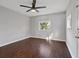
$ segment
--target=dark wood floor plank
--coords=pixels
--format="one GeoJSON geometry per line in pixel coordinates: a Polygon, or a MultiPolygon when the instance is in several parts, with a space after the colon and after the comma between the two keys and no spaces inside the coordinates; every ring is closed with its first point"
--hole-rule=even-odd
{"type": "Polygon", "coordinates": [[[52,39],[51,43],[47,42],[45,39],[33,38],[29,38],[18,42],[12,43],[14,44],[7,45],[3,47],[0,48],[0,57],[3,58],[71,58],[71,56],[65,43],[66,42],[53,41],[52,39]]]}

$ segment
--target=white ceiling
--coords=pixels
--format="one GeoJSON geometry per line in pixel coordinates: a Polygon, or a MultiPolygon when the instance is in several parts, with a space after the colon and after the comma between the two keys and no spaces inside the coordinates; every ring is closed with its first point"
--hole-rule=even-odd
{"type": "Polygon", "coordinates": [[[22,4],[22,5],[31,6],[32,2],[32,0],[0,0],[0,5],[1,5],[15,11],[19,12],[28,16],[32,16],[41,15],[53,13],[61,12],[65,11],[68,5],[69,1],[70,0],[37,0],[37,2],[36,6],[46,6],[48,8],[43,9],[39,9],[40,12],[38,13],[26,12],[29,8],[20,7],[19,5],[22,4]]]}

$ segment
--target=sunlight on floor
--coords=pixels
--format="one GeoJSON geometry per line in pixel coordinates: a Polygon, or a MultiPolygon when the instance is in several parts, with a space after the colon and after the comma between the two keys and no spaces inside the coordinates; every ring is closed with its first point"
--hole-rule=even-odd
{"type": "Polygon", "coordinates": [[[50,46],[41,44],[39,48],[40,52],[41,55],[45,57],[46,57],[50,56],[51,52],[51,50],[50,46]]]}

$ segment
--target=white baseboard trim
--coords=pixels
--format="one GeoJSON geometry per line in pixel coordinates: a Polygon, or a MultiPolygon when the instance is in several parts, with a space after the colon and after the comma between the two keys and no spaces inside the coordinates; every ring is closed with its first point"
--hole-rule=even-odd
{"type": "MultiPolygon", "coordinates": [[[[66,42],[66,40],[58,39],[49,39],[52,40],[59,41],[66,42]]],[[[48,40],[48,39],[40,37],[31,36],[31,37],[36,38],[44,39],[48,40]]]]}
{"type": "Polygon", "coordinates": [[[9,42],[4,44],[1,44],[0,47],[4,47],[3,46],[11,44],[22,40],[25,39],[30,38],[28,37],[25,37],[18,39],[14,41],[9,42]]]}
{"type": "Polygon", "coordinates": [[[50,39],[52,40],[59,41],[66,42],[66,40],[58,39],[50,39]]]}
{"type": "Polygon", "coordinates": [[[72,58],[74,58],[74,57],[66,41],[66,44],[70,53],[72,58]]]}

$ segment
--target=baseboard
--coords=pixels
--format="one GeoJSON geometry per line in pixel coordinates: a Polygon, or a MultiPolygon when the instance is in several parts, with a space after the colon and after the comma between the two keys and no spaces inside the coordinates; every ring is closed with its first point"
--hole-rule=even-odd
{"type": "MultiPolygon", "coordinates": [[[[50,39],[51,40],[59,41],[66,42],[66,40],[58,39],[50,39]]],[[[37,37],[33,36],[30,37],[32,38],[36,38],[48,40],[49,39],[44,38],[37,37]]]]}
{"type": "Polygon", "coordinates": [[[59,41],[66,42],[66,40],[58,39],[50,39],[52,40],[59,41]]]}
{"type": "Polygon", "coordinates": [[[74,58],[74,57],[66,41],[66,44],[70,53],[71,57],[74,58]]]}
{"type": "Polygon", "coordinates": [[[3,46],[11,44],[22,40],[25,39],[30,38],[28,37],[25,37],[18,39],[14,41],[9,42],[4,44],[1,44],[0,47],[4,47],[3,46]]]}

